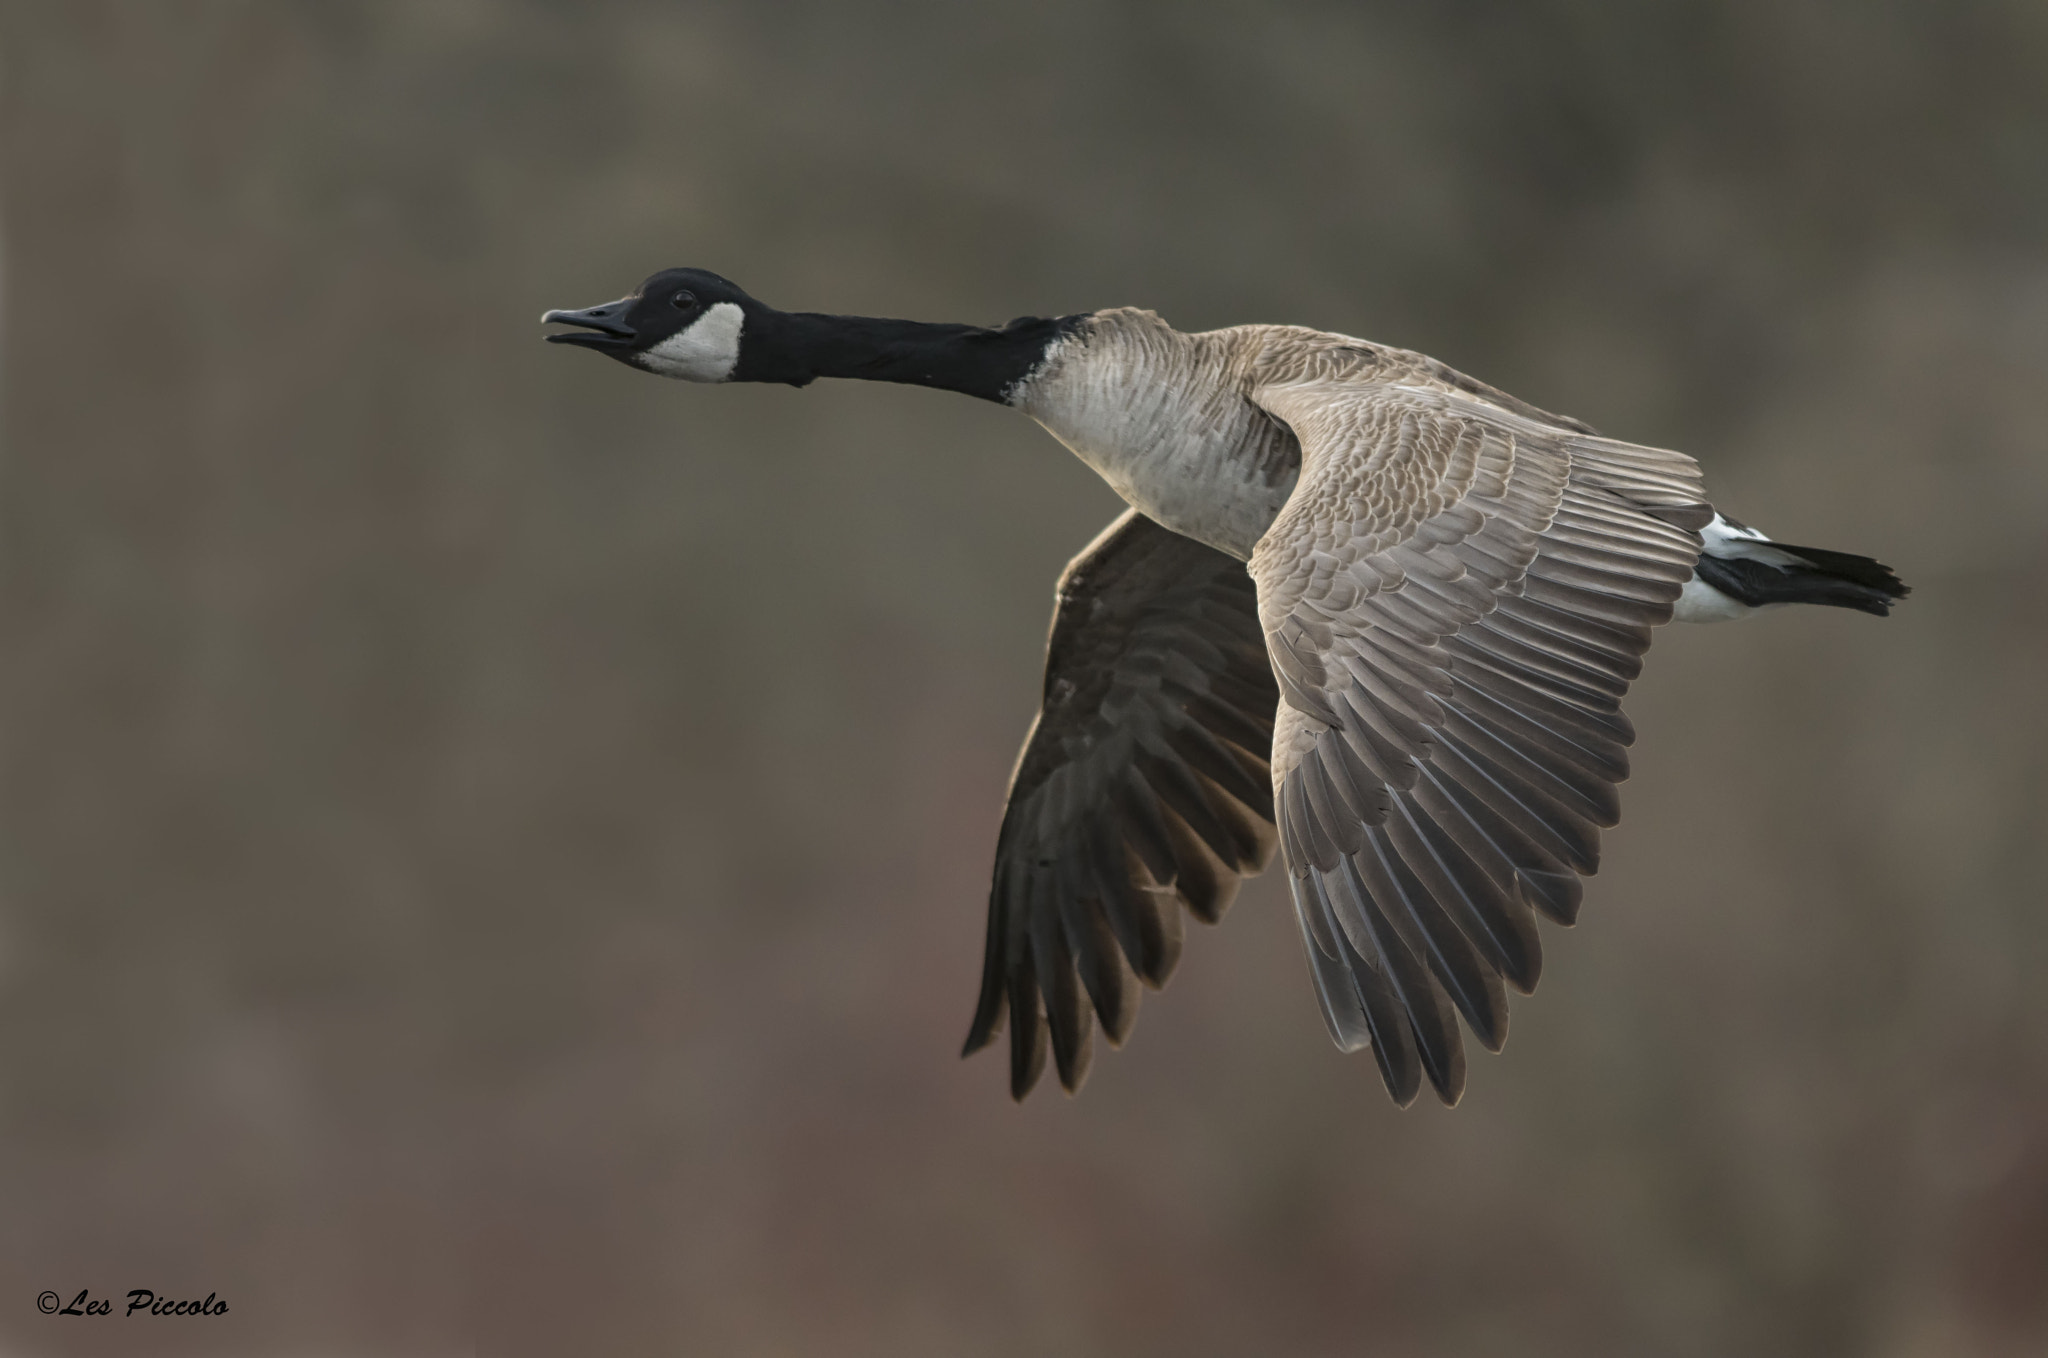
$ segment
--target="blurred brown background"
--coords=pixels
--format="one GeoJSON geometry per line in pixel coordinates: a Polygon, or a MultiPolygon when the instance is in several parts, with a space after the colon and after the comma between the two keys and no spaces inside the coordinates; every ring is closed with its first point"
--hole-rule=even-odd
{"type": "Polygon", "coordinates": [[[0,392],[0,1353],[200,1355],[2015,1355],[2048,1352],[2048,989],[2048,9],[2035,0],[1720,4],[549,4],[511,0],[135,4],[9,1],[0,11],[4,392],[0,392]],[[1880,555],[1917,588],[1892,621],[1816,609],[1663,634],[1636,694],[1637,772],[1579,929],[1549,932],[1546,978],[1457,1110],[1389,1107],[1368,1058],[1340,1058],[1322,1032],[1279,880],[1258,882],[1219,930],[1192,930],[1182,970],[1080,1097],[1008,1102],[999,1057],[957,1061],[978,973],[987,872],[1008,764],[1032,712],[1054,573],[1118,508],[1110,491],[1024,419],[918,389],[692,389],[539,343],[541,309],[595,304],[674,264],[714,267],[778,306],[973,321],[1139,303],[1188,328],[1288,320],[1416,347],[1614,434],[1696,452],[1722,505],[1782,538],[1880,555]],[[45,1318],[34,1293],[140,1289],[230,1300],[207,1320],[45,1318]]]}

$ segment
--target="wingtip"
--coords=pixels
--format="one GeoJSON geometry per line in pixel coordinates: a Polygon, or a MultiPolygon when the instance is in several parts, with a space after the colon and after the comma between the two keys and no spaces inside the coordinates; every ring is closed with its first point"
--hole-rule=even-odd
{"type": "Polygon", "coordinates": [[[1396,1037],[1375,1032],[1370,1043],[1370,1049],[1387,1094],[1397,1109],[1406,1109],[1415,1102],[1421,1086],[1422,1074],[1413,1049],[1404,1033],[1396,1037]],[[1401,1044],[1398,1050],[1389,1049],[1397,1042],[1401,1044]]]}
{"type": "Polygon", "coordinates": [[[1465,1083],[1465,1067],[1461,1042],[1453,1025],[1441,1051],[1430,1051],[1427,1044],[1418,1042],[1418,1051],[1427,1081],[1439,1100],[1447,1107],[1454,1107],[1462,1095],[1465,1083]]]}
{"type": "Polygon", "coordinates": [[[1012,1101],[1021,1105],[1036,1086],[1042,1073],[1041,1069],[1012,1067],[1009,1090],[1012,1101]]]}
{"type": "Polygon", "coordinates": [[[1045,1025],[1034,1015],[1031,1023],[1020,1022],[1012,1024],[1011,1041],[1010,1091],[1014,1101],[1021,1102],[1037,1084],[1045,1066],[1049,1046],[1045,1025]]]}
{"type": "MultiPolygon", "coordinates": [[[[1397,1109],[1405,1110],[1413,1106],[1418,1097],[1421,1085],[1420,1079],[1391,1074],[1383,1062],[1379,1067],[1383,1084],[1390,1099],[1397,1109]]],[[[1412,1075],[1419,1077],[1419,1070],[1412,1075]]]]}
{"type": "Polygon", "coordinates": [[[1064,1094],[1069,1098],[1077,1097],[1087,1082],[1092,1066],[1092,1053],[1085,1042],[1070,1064],[1061,1066],[1058,1072],[1058,1081],[1064,1094]]]}
{"type": "Polygon", "coordinates": [[[1099,1025],[1106,1043],[1112,1050],[1119,1050],[1124,1046],[1135,1026],[1138,1008],[1137,987],[1134,983],[1127,993],[1119,996],[1116,1002],[1106,1013],[1099,1003],[1096,1012],[1099,1025]]]}
{"type": "Polygon", "coordinates": [[[962,1060],[969,1057],[989,1046],[1004,1029],[1007,1015],[1007,996],[999,986],[992,991],[986,983],[961,1051],[962,1060]]]}

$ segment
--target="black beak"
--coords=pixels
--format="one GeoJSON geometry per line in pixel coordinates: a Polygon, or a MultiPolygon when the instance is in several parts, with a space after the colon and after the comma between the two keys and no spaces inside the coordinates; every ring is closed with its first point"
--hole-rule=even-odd
{"type": "Polygon", "coordinates": [[[582,327],[582,330],[551,333],[544,337],[549,342],[566,343],[603,350],[629,349],[637,335],[625,318],[637,299],[630,297],[584,310],[549,310],[541,318],[543,324],[559,323],[582,327]]]}

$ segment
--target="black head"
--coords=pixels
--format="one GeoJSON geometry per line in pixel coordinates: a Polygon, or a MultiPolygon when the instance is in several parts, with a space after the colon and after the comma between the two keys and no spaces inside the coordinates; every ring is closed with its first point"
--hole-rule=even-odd
{"type": "Polygon", "coordinates": [[[741,341],[750,319],[768,314],[768,309],[726,279],[703,269],[666,269],[649,277],[634,293],[611,303],[578,311],[550,310],[542,318],[543,323],[560,323],[582,328],[546,335],[547,341],[591,348],[640,369],[685,380],[711,383],[730,380],[739,364],[741,341]]]}

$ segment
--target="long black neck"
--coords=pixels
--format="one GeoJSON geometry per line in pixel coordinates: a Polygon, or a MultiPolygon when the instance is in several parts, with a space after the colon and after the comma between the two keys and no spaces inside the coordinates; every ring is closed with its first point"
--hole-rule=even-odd
{"type": "Polygon", "coordinates": [[[1000,329],[853,316],[777,312],[765,308],[748,312],[742,337],[740,360],[730,380],[785,383],[801,387],[819,376],[913,384],[954,391],[1003,403],[1016,385],[1041,362],[1049,345],[1074,328],[1081,318],[1021,318],[1000,329]]]}

